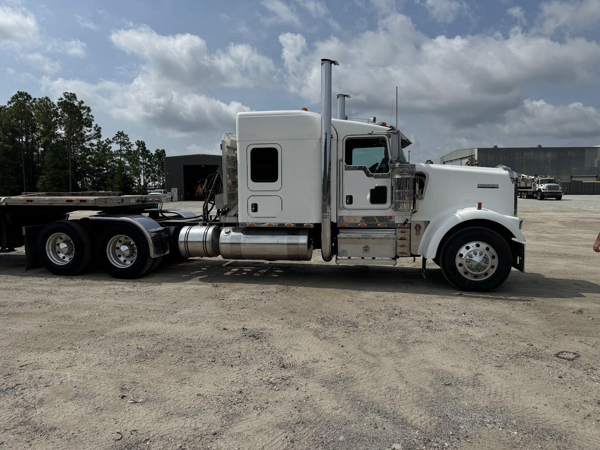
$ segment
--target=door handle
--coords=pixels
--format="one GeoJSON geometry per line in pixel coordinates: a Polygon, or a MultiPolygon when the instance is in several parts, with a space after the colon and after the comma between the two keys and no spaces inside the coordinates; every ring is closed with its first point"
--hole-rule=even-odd
{"type": "Polygon", "coordinates": [[[351,195],[347,195],[346,198],[346,204],[348,205],[352,205],[353,203],[353,196],[351,195]]]}
{"type": "Polygon", "coordinates": [[[258,204],[256,203],[252,203],[251,206],[251,212],[256,213],[258,210],[258,204]]]}

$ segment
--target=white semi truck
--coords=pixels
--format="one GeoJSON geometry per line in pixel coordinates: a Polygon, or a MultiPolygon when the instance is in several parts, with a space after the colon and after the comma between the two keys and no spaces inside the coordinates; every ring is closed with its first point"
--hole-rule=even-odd
{"type": "Polygon", "coordinates": [[[4,249],[25,244],[29,268],[41,263],[53,273],[69,275],[81,272],[96,258],[113,277],[134,278],[146,274],[168,254],[178,259],[190,257],[265,260],[311,260],[314,249],[319,249],[323,260],[341,265],[396,265],[398,258],[420,256],[438,263],[448,281],[461,290],[487,291],[502,285],[513,267],[523,271],[525,240],[521,231],[522,221],[516,216],[517,176],[508,169],[408,164],[402,149],[412,143],[397,129],[386,125],[345,120],[345,95],[338,95],[338,119],[332,119],[332,66],[338,63],[324,58],[321,62],[322,78],[322,114],[300,110],[238,113],[235,135],[226,133],[222,142],[222,167],[209,184],[202,216],[183,211],[163,211],[147,197],[88,198],[66,197],[14,197],[0,199],[1,242],[4,249]],[[67,220],[66,212],[86,208],[102,211],[85,220],[67,220]]]}
{"type": "Polygon", "coordinates": [[[518,196],[521,198],[536,198],[539,200],[543,200],[547,198],[554,198],[557,200],[562,200],[563,194],[562,188],[554,176],[545,175],[543,176],[531,176],[523,174],[519,174],[518,181],[518,196]]]}

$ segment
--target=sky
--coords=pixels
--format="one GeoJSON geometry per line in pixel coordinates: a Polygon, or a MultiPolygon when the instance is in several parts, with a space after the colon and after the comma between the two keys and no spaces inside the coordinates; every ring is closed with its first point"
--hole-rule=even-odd
{"type": "Polygon", "coordinates": [[[57,100],[65,91],[74,92],[91,108],[106,137],[123,129],[133,140],[144,139],[150,149],[164,148],[168,154],[216,153],[223,133],[235,133],[235,115],[241,111],[301,109],[320,112],[320,58],[338,59],[340,66],[333,69],[333,92],[351,94],[345,109],[349,118],[394,122],[395,87],[399,89],[399,126],[412,141],[411,161],[439,160],[441,156],[457,148],[531,146],[600,146],[600,0],[231,0],[225,1],[203,0],[0,0],[0,103],[5,104],[18,89],[57,100]]]}

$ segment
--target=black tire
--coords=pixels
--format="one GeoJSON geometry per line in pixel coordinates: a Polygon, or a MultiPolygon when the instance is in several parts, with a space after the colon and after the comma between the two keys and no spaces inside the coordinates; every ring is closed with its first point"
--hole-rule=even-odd
{"type": "Polygon", "coordinates": [[[101,234],[98,243],[97,252],[102,268],[111,275],[116,278],[127,279],[132,279],[140,277],[150,270],[155,259],[150,258],[149,245],[145,235],[137,227],[127,224],[117,223],[106,228],[101,234]],[[114,245],[123,244],[128,246],[129,255],[124,255],[124,252],[119,254],[114,245]],[[127,237],[121,241],[116,241],[119,236],[127,237]]]}
{"type": "Polygon", "coordinates": [[[544,200],[544,195],[541,191],[537,191],[536,194],[536,198],[539,200],[544,200]]]}
{"type": "Polygon", "coordinates": [[[511,271],[512,253],[508,244],[504,238],[492,230],[481,228],[467,228],[456,233],[446,242],[441,253],[441,266],[443,274],[449,282],[460,290],[469,291],[490,291],[501,285],[507,278],[511,271]],[[483,257],[483,264],[473,263],[473,256],[483,257]],[[468,268],[469,260],[472,266],[468,268]],[[459,263],[463,269],[458,267],[459,263]]]}
{"type": "Polygon", "coordinates": [[[162,255],[161,257],[155,258],[154,258],[152,263],[147,273],[150,273],[154,271],[155,269],[159,267],[163,259],[162,255]]]}
{"type": "Polygon", "coordinates": [[[556,200],[562,200],[562,196],[558,196],[557,195],[556,200]]]}
{"type": "Polygon", "coordinates": [[[62,220],[50,224],[43,228],[37,240],[37,249],[39,259],[44,267],[53,274],[67,276],[75,275],[82,272],[88,268],[93,256],[93,246],[91,237],[87,230],[78,223],[74,221],[62,220]],[[61,246],[65,246],[65,253],[60,248],[61,246]]]}

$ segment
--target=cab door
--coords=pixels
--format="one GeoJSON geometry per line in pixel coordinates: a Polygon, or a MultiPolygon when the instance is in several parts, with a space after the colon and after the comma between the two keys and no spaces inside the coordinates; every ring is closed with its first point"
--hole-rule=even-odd
{"type": "Polygon", "coordinates": [[[391,184],[388,141],[385,136],[350,136],[345,138],[343,154],[342,195],[341,204],[345,210],[388,210],[391,206],[391,184]]]}

